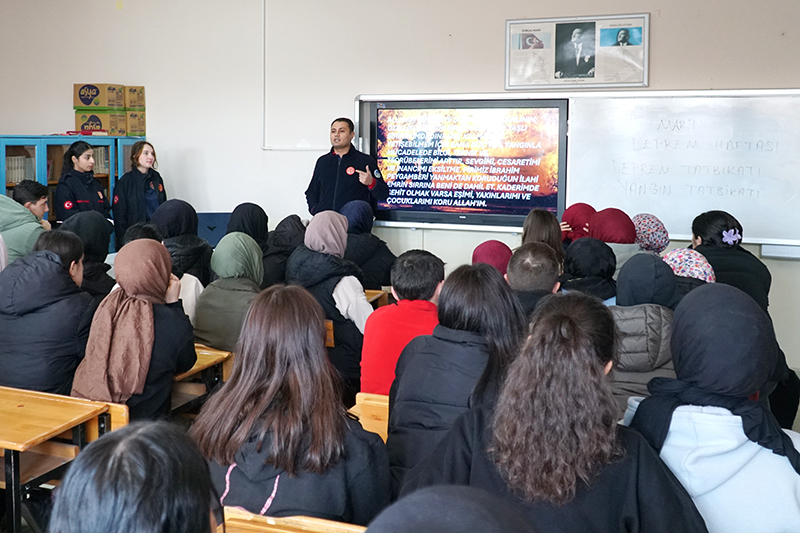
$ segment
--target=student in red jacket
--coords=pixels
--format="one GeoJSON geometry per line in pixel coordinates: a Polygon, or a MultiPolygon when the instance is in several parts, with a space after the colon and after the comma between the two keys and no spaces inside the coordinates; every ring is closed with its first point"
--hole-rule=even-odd
{"type": "Polygon", "coordinates": [[[395,376],[395,367],[400,354],[410,340],[420,335],[430,335],[438,322],[437,302],[444,276],[444,264],[442,260],[429,252],[422,250],[411,250],[399,256],[391,269],[392,293],[398,304],[381,307],[370,315],[366,322],[362,351],[361,366],[361,392],[387,395],[395,376]]]}

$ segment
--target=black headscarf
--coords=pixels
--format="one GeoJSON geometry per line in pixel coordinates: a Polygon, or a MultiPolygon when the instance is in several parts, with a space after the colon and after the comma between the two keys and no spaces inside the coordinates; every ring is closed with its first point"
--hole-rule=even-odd
{"type": "Polygon", "coordinates": [[[164,239],[166,239],[188,234],[197,236],[198,226],[198,218],[195,210],[189,203],[182,200],[174,199],[165,202],[159,206],[153,215],[151,223],[155,224],[164,239]]]}
{"type": "Polygon", "coordinates": [[[96,263],[103,263],[107,256],[109,248],[111,231],[110,225],[108,221],[102,214],[97,211],[87,211],[77,213],[66,219],[61,225],[60,229],[70,231],[80,237],[84,247],[84,258],[85,262],[96,263]]]}
{"type": "Polygon", "coordinates": [[[565,273],[559,278],[563,288],[568,291],[580,291],[597,297],[604,300],[614,297],[616,293],[616,284],[613,277],[616,267],[616,257],[612,249],[605,243],[595,238],[582,238],[572,242],[567,249],[565,256],[565,273]]]}
{"type": "Polygon", "coordinates": [[[714,406],[724,408],[741,417],[744,431],[748,439],[788,459],[796,472],[800,473],[800,457],[789,436],[783,432],[771,412],[760,403],[750,399],[771,377],[778,359],[778,347],[771,321],[752,298],[736,288],[722,284],[708,284],[690,292],[676,308],[672,325],[671,350],[677,379],[655,378],[647,385],[651,395],[641,402],[630,426],[639,431],[657,450],[661,449],[668,433],[673,411],[681,405],[714,406]]]}
{"type": "Polygon", "coordinates": [[[670,266],[659,257],[650,253],[643,253],[632,256],[624,265],[620,271],[617,281],[617,296],[616,303],[620,306],[633,306],[643,304],[657,304],[674,310],[680,300],[677,291],[677,280],[670,266]]]}
{"type": "Polygon", "coordinates": [[[354,200],[347,203],[340,208],[340,213],[346,217],[348,221],[348,234],[358,234],[371,233],[374,217],[371,205],[367,202],[360,200],[354,200]]]}
{"type": "Polygon", "coordinates": [[[232,213],[227,226],[226,234],[237,232],[245,233],[255,240],[264,253],[267,249],[268,227],[268,217],[264,210],[256,204],[252,203],[242,203],[236,207],[232,213]]]}

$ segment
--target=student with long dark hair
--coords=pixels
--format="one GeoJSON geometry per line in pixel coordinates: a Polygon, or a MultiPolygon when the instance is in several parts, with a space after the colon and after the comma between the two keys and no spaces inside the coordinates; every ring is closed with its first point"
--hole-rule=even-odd
{"type": "Polygon", "coordinates": [[[213,481],[224,505],[243,507],[251,512],[275,516],[306,515],[366,525],[388,502],[388,463],[384,444],[377,435],[364,431],[359,423],[348,416],[340,397],[340,379],[328,359],[325,347],[325,315],[313,296],[303,287],[276,285],[261,292],[252,303],[244,322],[230,379],[204,406],[192,429],[192,434],[210,465],[213,481]]]}
{"type": "Polygon", "coordinates": [[[216,499],[206,463],[196,446],[178,426],[164,422],[133,423],[110,433],[89,445],[72,463],[55,496],[55,504],[48,529],[49,533],[161,533],[167,531],[174,533],[212,533],[222,518],[222,511],[216,499]]]}
{"type": "Polygon", "coordinates": [[[607,377],[616,358],[615,326],[610,311],[598,299],[585,295],[572,293],[545,297],[536,309],[528,338],[519,355],[510,366],[495,407],[476,406],[458,420],[442,442],[408,478],[413,481],[403,492],[439,483],[477,486],[504,498],[524,512],[534,526],[550,532],[619,531],[632,532],[704,532],[707,528],[687,493],[640,435],[617,423],[617,408],[607,377]]]}
{"type": "Polygon", "coordinates": [[[113,206],[114,223],[116,236],[115,240],[117,252],[123,246],[126,231],[131,225],[141,222],[149,222],[159,205],[167,201],[167,196],[163,180],[156,170],[158,164],[155,150],[152,144],[146,141],[138,141],[131,146],[130,163],[130,170],[119,179],[114,187],[113,206]]]}
{"type": "Polygon", "coordinates": [[[398,492],[408,471],[425,458],[445,435],[457,417],[467,411],[471,402],[492,402],[509,364],[516,354],[525,328],[526,318],[516,297],[496,268],[484,263],[460,266],[444,281],[438,303],[438,324],[431,335],[420,336],[412,340],[401,353],[395,372],[396,377],[390,391],[390,412],[387,445],[389,451],[394,494],[398,492]]]}
{"type": "Polygon", "coordinates": [[[564,263],[564,249],[562,245],[562,229],[557,217],[547,210],[538,208],[530,211],[525,220],[523,225],[522,244],[537,242],[541,242],[550,246],[556,253],[560,264],[564,263]]]}
{"type": "Polygon", "coordinates": [[[57,219],[62,222],[75,213],[86,211],[98,211],[106,218],[110,218],[110,204],[99,180],[94,177],[93,168],[95,163],[93,150],[91,145],[84,141],[76,141],[65,151],[61,176],[56,189],[55,204],[57,219]]]}

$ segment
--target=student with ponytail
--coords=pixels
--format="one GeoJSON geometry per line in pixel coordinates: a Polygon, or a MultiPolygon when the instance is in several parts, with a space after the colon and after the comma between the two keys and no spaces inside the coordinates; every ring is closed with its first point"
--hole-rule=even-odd
{"type": "Polygon", "coordinates": [[[607,376],[616,358],[616,331],[611,313],[598,299],[578,293],[548,296],[538,306],[531,323],[530,334],[519,355],[510,366],[495,407],[477,406],[458,419],[450,432],[428,458],[408,477],[416,483],[404,487],[404,492],[436,484],[468,485],[486,489],[518,507],[540,531],[554,532],[618,531],[633,532],[705,532],[704,522],[685,490],[639,434],[617,424],[617,408],[607,376]]]}

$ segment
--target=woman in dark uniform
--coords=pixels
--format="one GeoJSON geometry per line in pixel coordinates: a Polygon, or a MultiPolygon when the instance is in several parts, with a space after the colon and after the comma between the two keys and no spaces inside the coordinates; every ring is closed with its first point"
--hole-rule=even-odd
{"type": "Polygon", "coordinates": [[[156,209],[168,199],[161,176],[155,169],[157,165],[157,156],[151,143],[144,141],[138,141],[132,146],[130,162],[132,169],[121,177],[114,187],[113,207],[117,251],[121,248],[127,228],[139,222],[149,222],[156,209]]]}
{"type": "Polygon", "coordinates": [[[62,173],[57,186],[55,198],[57,220],[62,222],[77,212],[92,211],[98,211],[106,218],[110,218],[110,204],[103,190],[102,184],[94,176],[93,172],[94,162],[94,153],[91,145],[84,141],[75,141],[64,154],[62,173]]]}

